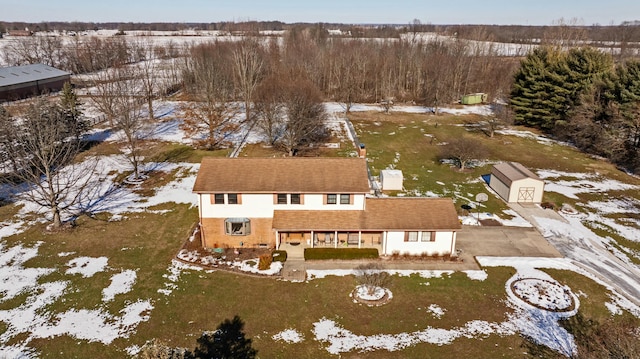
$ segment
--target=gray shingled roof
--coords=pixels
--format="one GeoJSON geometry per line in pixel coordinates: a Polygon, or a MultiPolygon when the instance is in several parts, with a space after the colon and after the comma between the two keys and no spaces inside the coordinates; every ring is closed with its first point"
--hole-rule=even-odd
{"type": "Polygon", "coordinates": [[[502,182],[509,186],[515,181],[521,180],[526,178],[530,178],[535,180],[542,181],[538,176],[528,169],[521,164],[516,162],[505,162],[494,165],[491,173],[502,182]]]}
{"type": "Polygon", "coordinates": [[[0,68],[0,87],[8,86],[54,78],[64,76],[69,76],[70,72],[63,71],[44,64],[32,64],[30,65],[7,67],[0,68]]]}

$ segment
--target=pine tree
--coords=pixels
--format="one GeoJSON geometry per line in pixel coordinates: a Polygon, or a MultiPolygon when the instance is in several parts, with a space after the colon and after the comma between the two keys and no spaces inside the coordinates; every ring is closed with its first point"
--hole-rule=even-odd
{"type": "Polygon", "coordinates": [[[89,129],[89,122],[84,118],[82,108],[82,102],[80,102],[74,90],[69,82],[65,82],[62,89],[60,97],[60,103],[64,116],[65,126],[67,129],[67,133],[79,140],[82,135],[89,129]]]}
{"type": "Polygon", "coordinates": [[[237,315],[231,320],[227,319],[220,324],[215,332],[205,333],[197,340],[197,345],[192,357],[199,359],[254,359],[258,353],[251,345],[252,339],[245,338],[245,334],[243,331],[244,323],[237,315]]]}
{"type": "Polygon", "coordinates": [[[543,129],[551,129],[556,121],[560,119],[558,114],[565,106],[564,102],[567,94],[559,85],[564,81],[560,74],[554,72],[561,55],[557,50],[549,47],[542,47],[534,50],[521,62],[521,66],[515,76],[511,96],[511,103],[514,113],[515,123],[543,129]]]}
{"type": "Polygon", "coordinates": [[[521,62],[521,66],[514,79],[514,83],[511,95],[511,102],[515,115],[516,123],[551,131],[559,122],[567,120],[571,111],[579,104],[581,94],[592,87],[595,80],[613,73],[613,62],[611,56],[591,48],[574,48],[567,53],[561,52],[558,48],[542,47],[534,50],[521,62]]]}

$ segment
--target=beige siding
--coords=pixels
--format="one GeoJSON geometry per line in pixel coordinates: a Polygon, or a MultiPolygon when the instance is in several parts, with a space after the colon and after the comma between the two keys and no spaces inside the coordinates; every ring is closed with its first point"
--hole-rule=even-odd
{"type": "Polygon", "coordinates": [[[505,201],[510,202],[509,197],[510,188],[497,177],[492,174],[490,178],[490,186],[499,196],[505,200],[505,201]]]}

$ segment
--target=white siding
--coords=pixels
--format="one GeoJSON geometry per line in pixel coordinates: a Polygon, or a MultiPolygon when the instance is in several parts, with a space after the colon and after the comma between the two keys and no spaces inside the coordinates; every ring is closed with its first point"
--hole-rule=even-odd
{"type": "Polygon", "coordinates": [[[404,232],[388,232],[387,235],[386,252],[383,254],[390,255],[396,252],[402,254],[420,255],[424,253],[428,255],[439,254],[439,255],[450,254],[452,249],[455,251],[455,233],[450,231],[444,231],[440,232],[436,232],[436,238],[434,242],[426,242],[420,240],[416,242],[405,242],[405,236],[404,232]]]}
{"type": "Polygon", "coordinates": [[[274,194],[241,194],[241,204],[212,204],[211,197],[214,195],[204,194],[199,194],[201,206],[201,214],[203,218],[223,218],[236,217],[259,218],[273,218],[273,210],[363,210],[365,198],[364,194],[358,194],[352,195],[353,199],[352,204],[341,204],[338,196],[338,203],[332,205],[324,204],[324,195],[320,194],[305,194],[303,197],[303,204],[274,204],[274,194]]]}
{"type": "Polygon", "coordinates": [[[398,170],[381,170],[380,175],[380,179],[382,186],[382,190],[403,190],[403,176],[402,171],[398,170]]]}

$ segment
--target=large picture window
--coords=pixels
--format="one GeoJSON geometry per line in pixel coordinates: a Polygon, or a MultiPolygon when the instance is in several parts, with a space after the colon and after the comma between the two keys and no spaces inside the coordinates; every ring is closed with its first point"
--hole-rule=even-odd
{"type": "Polygon", "coordinates": [[[225,234],[230,235],[239,235],[237,236],[245,235],[249,235],[251,232],[251,224],[249,218],[229,218],[225,220],[225,234]]]}

